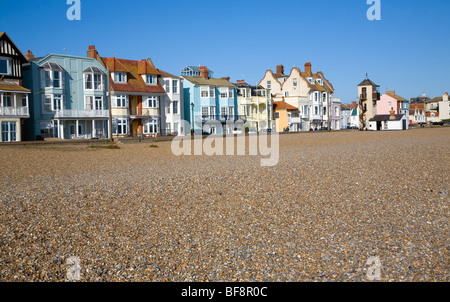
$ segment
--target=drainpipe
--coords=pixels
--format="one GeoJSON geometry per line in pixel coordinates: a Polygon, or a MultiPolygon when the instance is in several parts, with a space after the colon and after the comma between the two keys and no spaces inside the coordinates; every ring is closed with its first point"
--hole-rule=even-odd
{"type": "Polygon", "coordinates": [[[112,105],[111,98],[110,79],[110,68],[108,65],[107,72],[107,88],[108,106],[109,115],[108,122],[108,132],[109,138],[112,144],[114,142],[112,134],[112,105]]]}

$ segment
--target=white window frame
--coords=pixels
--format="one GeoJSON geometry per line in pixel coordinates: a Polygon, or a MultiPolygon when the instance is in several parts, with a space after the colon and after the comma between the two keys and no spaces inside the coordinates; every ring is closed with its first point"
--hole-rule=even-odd
{"type": "Polygon", "coordinates": [[[0,71],[0,75],[12,75],[12,58],[4,57],[0,57],[0,60],[2,60],[6,61],[6,73],[1,73],[0,71]]]}
{"type": "Polygon", "coordinates": [[[159,107],[159,97],[157,96],[147,96],[144,101],[143,104],[143,108],[150,109],[158,109],[159,107]]]}
{"type": "Polygon", "coordinates": [[[209,87],[205,86],[201,86],[200,89],[200,94],[201,98],[209,98],[209,95],[210,91],[209,87]]]}
{"type": "Polygon", "coordinates": [[[166,79],[165,81],[164,79],[164,88],[166,92],[166,93],[170,93],[171,92],[170,87],[170,80],[166,79]]]}
{"type": "Polygon", "coordinates": [[[63,79],[63,75],[61,71],[54,70],[50,69],[44,69],[44,74],[43,72],[44,78],[44,88],[48,88],[61,89],[62,87],[63,79]],[[59,83],[59,87],[54,85],[56,80],[55,78],[55,74],[58,74],[59,80],[58,78],[59,83]],[[47,76],[48,74],[48,78],[47,76]]]}
{"type": "Polygon", "coordinates": [[[116,135],[128,135],[129,131],[129,122],[127,118],[115,118],[116,128],[116,135]],[[119,132],[119,127],[122,131],[124,126],[125,127],[125,131],[123,131],[119,132]]]}
{"type": "Polygon", "coordinates": [[[179,84],[178,82],[180,81],[176,80],[172,80],[172,93],[174,94],[178,94],[179,92],[179,84]]]}
{"type": "Polygon", "coordinates": [[[145,81],[146,85],[150,85],[153,86],[157,85],[157,77],[156,75],[146,74],[145,77],[145,81]],[[150,82],[149,80],[150,78],[150,82]]]}
{"type": "Polygon", "coordinates": [[[229,88],[228,94],[228,98],[230,99],[234,98],[234,89],[233,88],[229,88]]]}
{"type": "Polygon", "coordinates": [[[148,135],[151,134],[158,134],[159,132],[159,121],[157,118],[153,118],[151,119],[145,120],[144,123],[143,130],[144,134],[148,135]]]}
{"type": "Polygon", "coordinates": [[[129,106],[129,99],[128,95],[117,95],[113,97],[113,107],[116,108],[128,108],[129,106]],[[119,103],[120,100],[120,105],[119,103]]]}
{"type": "Polygon", "coordinates": [[[215,88],[216,87],[212,86],[210,87],[209,88],[209,97],[211,98],[215,98],[215,88]]]}
{"type": "Polygon", "coordinates": [[[174,101],[172,104],[173,114],[180,114],[178,113],[179,111],[179,103],[178,101],[174,101]]]}
{"type": "Polygon", "coordinates": [[[127,73],[125,72],[114,72],[114,83],[123,83],[121,84],[127,83],[127,73]]]}
{"type": "Polygon", "coordinates": [[[220,98],[223,99],[228,99],[228,88],[222,87],[220,89],[220,98]]]}
{"type": "Polygon", "coordinates": [[[60,111],[64,109],[64,95],[60,94],[55,94],[53,95],[52,96],[52,111],[60,111]],[[56,106],[57,105],[59,106],[56,106]]]}
{"type": "Polygon", "coordinates": [[[84,90],[87,91],[103,91],[103,80],[104,82],[103,74],[99,73],[85,73],[83,74],[84,78],[84,90]],[[88,78],[89,75],[91,78],[91,88],[87,88],[88,78]],[[96,84],[96,77],[100,76],[100,82],[98,87],[96,84]]]}

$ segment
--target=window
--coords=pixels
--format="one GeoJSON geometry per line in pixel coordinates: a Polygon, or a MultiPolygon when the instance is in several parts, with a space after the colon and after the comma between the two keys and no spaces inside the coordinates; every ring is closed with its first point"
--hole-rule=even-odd
{"type": "Polygon", "coordinates": [[[124,72],[115,72],[114,75],[114,82],[119,83],[126,83],[127,81],[127,74],[124,72]]]}
{"type": "Polygon", "coordinates": [[[178,94],[178,80],[173,80],[172,83],[172,90],[174,94],[178,94]]]}
{"type": "Polygon", "coordinates": [[[335,107],[335,116],[339,116],[339,108],[337,107],[335,107]]]}
{"type": "Polygon", "coordinates": [[[2,138],[2,142],[14,142],[17,140],[16,131],[16,122],[2,122],[1,124],[2,138]]]}
{"type": "Polygon", "coordinates": [[[287,91],[285,91],[285,97],[289,97],[289,92],[287,91]]]}
{"type": "Polygon", "coordinates": [[[155,96],[150,96],[152,97],[147,97],[145,101],[144,102],[144,108],[159,108],[159,97],[155,96]]]}
{"type": "Polygon", "coordinates": [[[45,96],[44,97],[43,108],[43,112],[46,113],[48,113],[52,111],[52,97],[51,95],[47,95],[45,96]]]}
{"type": "Polygon", "coordinates": [[[209,107],[204,107],[200,108],[202,109],[202,118],[208,118],[209,114],[209,107]]]}
{"type": "Polygon", "coordinates": [[[280,117],[280,113],[279,112],[275,112],[275,119],[279,119],[280,117]]]}
{"type": "Polygon", "coordinates": [[[120,96],[115,96],[115,103],[114,101],[113,106],[120,108],[127,108],[128,106],[128,96],[126,95],[118,95],[120,96]]]}
{"type": "Polygon", "coordinates": [[[320,83],[318,84],[322,86],[323,84],[323,83],[322,79],[317,79],[317,82],[320,83]]]}
{"type": "Polygon", "coordinates": [[[58,111],[63,109],[63,99],[62,95],[54,95],[53,98],[52,107],[52,111],[58,111]]]}
{"type": "Polygon", "coordinates": [[[204,98],[208,98],[209,96],[209,91],[208,87],[201,87],[201,97],[204,98]]]}
{"type": "Polygon", "coordinates": [[[60,88],[61,86],[60,72],[58,71],[53,71],[53,87],[56,88],[60,88]]]}
{"type": "Polygon", "coordinates": [[[226,88],[221,87],[220,90],[220,98],[224,99],[228,98],[228,89],[226,88]]]}
{"type": "Polygon", "coordinates": [[[155,134],[159,133],[159,126],[158,119],[149,119],[144,122],[144,134],[155,134]]]}
{"type": "Polygon", "coordinates": [[[27,107],[28,104],[27,97],[26,95],[22,95],[21,102],[22,107],[27,107]]]}
{"type": "Polygon", "coordinates": [[[3,102],[2,106],[5,107],[12,107],[12,98],[10,93],[5,93],[3,96],[3,102]]]}
{"type": "Polygon", "coordinates": [[[267,81],[267,89],[271,89],[271,81],[267,81]]]}
{"type": "Polygon", "coordinates": [[[229,93],[228,98],[232,99],[233,97],[234,99],[234,89],[233,88],[229,88],[229,93]]]}
{"type": "Polygon", "coordinates": [[[91,110],[93,109],[93,105],[94,101],[93,102],[94,97],[92,96],[86,96],[85,101],[85,109],[87,110],[91,110]]]}
{"type": "Polygon", "coordinates": [[[178,101],[174,101],[173,104],[173,114],[178,114],[178,103],[179,103],[178,101]]]}
{"type": "Polygon", "coordinates": [[[220,108],[221,110],[221,118],[224,119],[227,117],[228,113],[227,107],[222,107],[220,108]]]}
{"type": "Polygon", "coordinates": [[[151,85],[156,85],[157,77],[156,75],[146,75],[146,84],[151,85]]]}
{"type": "Polygon", "coordinates": [[[228,110],[229,117],[232,118],[234,117],[235,109],[234,107],[229,107],[228,110]]]}
{"type": "Polygon", "coordinates": [[[170,102],[169,104],[166,108],[166,114],[170,114],[171,113],[170,102]]]}
{"type": "Polygon", "coordinates": [[[170,80],[165,80],[164,84],[165,88],[164,86],[166,92],[169,93],[170,91],[170,80]]]}
{"type": "Polygon", "coordinates": [[[45,88],[61,88],[62,86],[62,73],[61,71],[49,70],[44,70],[44,80],[45,88]]]}
{"type": "Polygon", "coordinates": [[[94,74],[94,90],[101,90],[103,89],[102,80],[102,75],[100,74],[94,74]]]}
{"type": "Polygon", "coordinates": [[[318,106],[314,106],[314,111],[315,113],[313,114],[318,115],[319,114],[318,111],[318,106]]]}
{"type": "Polygon", "coordinates": [[[94,108],[94,110],[103,110],[103,97],[95,97],[94,108]]]}
{"type": "Polygon", "coordinates": [[[93,89],[93,85],[92,74],[86,74],[85,81],[85,89],[87,90],[91,90],[93,89]]]}
{"type": "Polygon", "coordinates": [[[0,74],[5,75],[11,75],[12,73],[12,60],[7,58],[1,58],[0,56],[0,74]]]}
{"type": "Polygon", "coordinates": [[[128,133],[128,119],[124,118],[117,118],[119,119],[114,119],[116,127],[116,135],[127,135],[128,133]]]}
{"type": "Polygon", "coordinates": [[[298,86],[298,83],[297,78],[294,78],[293,81],[293,86],[296,87],[298,86]]]}
{"type": "Polygon", "coordinates": [[[208,97],[213,98],[215,97],[215,87],[210,87],[209,92],[210,92],[210,96],[208,97]]]}
{"type": "Polygon", "coordinates": [[[216,114],[216,107],[212,106],[211,108],[210,106],[210,116],[213,118],[215,118],[216,114]]]}

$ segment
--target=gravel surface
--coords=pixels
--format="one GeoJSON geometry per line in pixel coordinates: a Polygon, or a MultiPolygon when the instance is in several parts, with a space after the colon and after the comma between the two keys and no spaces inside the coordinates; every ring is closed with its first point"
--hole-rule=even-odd
{"type": "Polygon", "coordinates": [[[450,128],[412,130],[405,132],[371,132],[309,133],[280,135],[280,163],[275,167],[260,167],[260,157],[246,156],[219,157],[193,156],[176,157],[171,154],[170,142],[119,144],[120,149],[96,149],[81,145],[67,146],[0,146],[0,281],[67,281],[68,257],[79,257],[81,264],[81,281],[352,281],[367,281],[368,259],[373,255],[381,260],[381,281],[449,281],[449,165],[450,128]]]}

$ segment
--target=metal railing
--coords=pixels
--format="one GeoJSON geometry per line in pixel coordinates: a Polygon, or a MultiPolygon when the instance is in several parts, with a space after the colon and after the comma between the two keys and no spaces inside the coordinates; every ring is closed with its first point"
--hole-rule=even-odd
{"type": "Polygon", "coordinates": [[[107,110],[88,110],[68,109],[64,109],[55,112],[55,118],[96,118],[100,117],[105,118],[109,117],[109,111],[107,110]]]}

